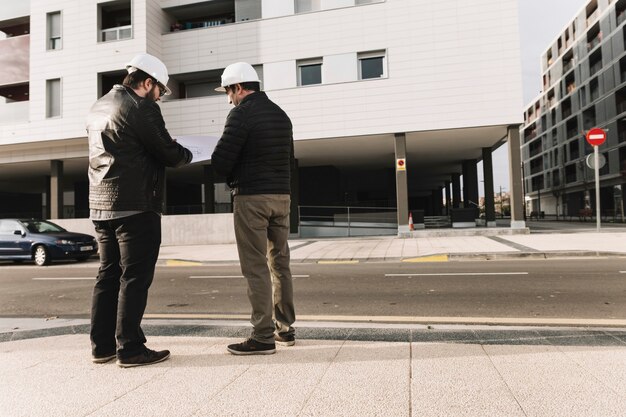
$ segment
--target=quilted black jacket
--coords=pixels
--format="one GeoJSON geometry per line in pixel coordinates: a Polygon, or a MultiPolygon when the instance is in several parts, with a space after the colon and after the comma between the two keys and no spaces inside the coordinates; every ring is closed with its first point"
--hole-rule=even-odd
{"type": "Polygon", "coordinates": [[[92,107],[87,119],[87,128],[89,143],[89,167],[88,171],[90,184],[89,203],[91,209],[122,211],[151,211],[162,212],[165,183],[164,178],[165,167],[176,167],[192,162],[192,153],[172,139],[165,127],[159,106],[152,100],[139,97],[132,89],[121,85],[115,85],[111,91],[97,101],[92,107]]]}
{"type": "Polygon", "coordinates": [[[211,163],[217,173],[226,177],[229,185],[235,195],[268,194],[290,194],[290,182],[291,168],[294,162],[292,124],[286,113],[268,98],[264,92],[254,92],[243,99],[240,104],[232,109],[226,119],[224,131],[211,157],[211,163]]]}

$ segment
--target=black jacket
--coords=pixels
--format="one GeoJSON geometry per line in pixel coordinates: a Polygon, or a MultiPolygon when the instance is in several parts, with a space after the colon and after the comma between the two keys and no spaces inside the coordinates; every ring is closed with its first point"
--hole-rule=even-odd
{"type": "Polygon", "coordinates": [[[172,139],[167,130],[159,106],[152,100],[139,97],[131,88],[116,84],[110,92],[98,100],[92,107],[87,120],[87,128],[89,143],[89,179],[90,183],[89,204],[91,209],[119,211],[151,211],[162,212],[163,204],[165,167],[176,167],[189,163],[192,158],[192,153],[172,139]]]}
{"type": "Polygon", "coordinates": [[[248,195],[253,194],[290,194],[291,168],[294,162],[292,125],[290,119],[282,109],[270,100],[264,92],[255,92],[245,97],[238,106],[232,109],[226,119],[224,131],[211,157],[211,163],[217,174],[225,176],[234,194],[248,195]]]}

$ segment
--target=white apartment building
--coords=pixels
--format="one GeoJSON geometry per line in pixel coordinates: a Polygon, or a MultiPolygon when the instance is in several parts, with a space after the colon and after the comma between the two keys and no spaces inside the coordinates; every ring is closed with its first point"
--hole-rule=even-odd
{"type": "MultiPolygon", "coordinates": [[[[409,211],[420,210],[427,215],[448,214],[448,207],[469,207],[478,202],[477,162],[483,161],[486,189],[493,191],[491,152],[508,140],[510,146],[513,227],[524,226],[519,153],[519,125],[523,123],[522,92],[517,0],[39,0],[3,2],[0,14],[0,216],[22,214],[55,218],[87,216],[87,177],[88,151],[84,121],[91,104],[125,76],[124,66],[136,53],[147,52],[161,58],[169,68],[172,94],[160,103],[168,129],[173,136],[220,136],[230,107],[224,96],[213,91],[225,66],[236,61],[250,62],[258,70],[264,91],[292,117],[298,170],[294,174],[294,206],[338,206],[397,207],[399,229],[406,227],[409,211]]],[[[214,177],[208,161],[168,172],[167,206],[169,214],[228,212],[230,200],[221,179],[214,177]]],[[[487,192],[487,220],[493,220],[493,192],[487,192]]]]}

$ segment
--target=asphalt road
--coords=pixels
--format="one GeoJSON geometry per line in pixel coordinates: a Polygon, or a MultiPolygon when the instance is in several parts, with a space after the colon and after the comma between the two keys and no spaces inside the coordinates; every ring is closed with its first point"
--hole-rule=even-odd
{"type": "MultiPolygon", "coordinates": [[[[615,258],[607,259],[589,258],[587,259],[449,262],[440,263],[293,264],[296,310],[299,315],[330,316],[463,317],[626,319],[626,265],[623,259],[615,258]]],[[[42,268],[29,265],[0,264],[0,317],[89,317],[90,301],[97,265],[96,261],[83,264],[67,263],[42,268]]],[[[249,315],[249,307],[245,282],[237,265],[212,265],[188,267],[159,267],[151,290],[146,313],[171,319],[181,314],[196,313],[206,315],[249,315]]]]}

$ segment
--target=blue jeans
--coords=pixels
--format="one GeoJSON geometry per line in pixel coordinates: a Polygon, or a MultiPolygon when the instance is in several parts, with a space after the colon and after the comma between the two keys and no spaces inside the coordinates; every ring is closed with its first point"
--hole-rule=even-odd
{"type": "Polygon", "coordinates": [[[100,256],[100,265],[92,299],[91,324],[92,355],[103,355],[117,351],[117,356],[122,358],[131,357],[143,351],[146,339],[141,328],[141,323],[147,302],[148,290],[152,282],[161,242],[161,216],[153,211],[112,220],[93,221],[96,230],[100,256]]]}

